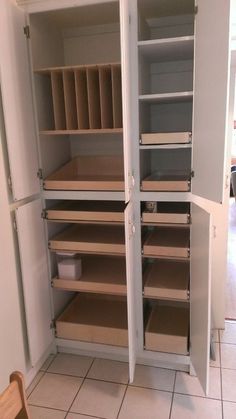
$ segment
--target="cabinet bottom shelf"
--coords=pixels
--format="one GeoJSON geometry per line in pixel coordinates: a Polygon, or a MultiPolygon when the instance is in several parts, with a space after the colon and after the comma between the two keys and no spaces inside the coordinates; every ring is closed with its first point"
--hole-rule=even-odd
{"type": "Polygon", "coordinates": [[[168,305],[156,305],[152,310],[148,320],[145,332],[145,349],[153,351],[157,351],[184,355],[188,355],[188,345],[189,323],[189,309],[186,307],[180,307],[168,305]]]}
{"type": "Polygon", "coordinates": [[[64,312],[60,315],[56,321],[56,327],[57,337],[60,338],[72,340],[78,340],[87,342],[96,343],[126,347],[128,346],[127,306],[125,298],[115,296],[111,297],[99,295],[91,295],[83,294],[81,295],[77,295],[67,307],[64,312]]]}

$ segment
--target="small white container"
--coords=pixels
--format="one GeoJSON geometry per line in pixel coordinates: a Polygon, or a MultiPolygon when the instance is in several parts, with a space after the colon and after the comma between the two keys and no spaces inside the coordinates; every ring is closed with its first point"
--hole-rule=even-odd
{"type": "Polygon", "coordinates": [[[82,262],[80,257],[73,253],[57,253],[57,255],[58,275],[59,279],[68,280],[79,280],[82,274],[82,262]]]}

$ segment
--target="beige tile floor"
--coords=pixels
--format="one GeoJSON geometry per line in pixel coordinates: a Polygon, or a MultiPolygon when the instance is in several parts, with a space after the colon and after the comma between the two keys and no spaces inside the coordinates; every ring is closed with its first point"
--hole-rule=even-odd
{"type": "Polygon", "coordinates": [[[128,385],[128,367],[127,363],[66,354],[58,354],[49,358],[27,390],[28,400],[33,419],[173,419],[236,419],[236,322],[227,322],[225,331],[219,333],[215,331],[214,338],[218,349],[217,360],[211,363],[210,372],[210,385],[208,397],[205,397],[197,378],[184,373],[166,369],[137,365],[135,379],[132,385],[128,385]]]}

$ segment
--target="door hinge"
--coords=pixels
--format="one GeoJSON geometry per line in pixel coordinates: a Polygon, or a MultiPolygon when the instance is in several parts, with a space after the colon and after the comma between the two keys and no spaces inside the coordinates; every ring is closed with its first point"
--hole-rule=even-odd
{"type": "Polygon", "coordinates": [[[41,168],[39,168],[37,172],[37,176],[41,181],[43,178],[43,173],[41,168]]]}
{"type": "Polygon", "coordinates": [[[198,5],[195,5],[194,8],[194,14],[197,15],[198,13],[198,5]]]}
{"type": "Polygon", "coordinates": [[[191,172],[191,177],[192,179],[195,175],[195,171],[193,169],[191,172]]]}
{"type": "Polygon", "coordinates": [[[55,337],[57,337],[56,324],[56,323],[55,319],[52,319],[50,325],[50,329],[53,330],[55,337]]]}
{"type": "Polygon", "coordinates": [[[10,174],[7,179],[7,181],[8,185],[12,192],[12,179],[10,174]]]}
{"type": "Polygon", "coordinates": [[[213,238],[216,238],[217,234],[217,230],[216,225],[213,225],[212,228],[213,234],[213,238]]]}
{"type": "Polygon", "coordinates": [[[15,213],[13,216],[13,221],[12,219],[13,224],[13,228],[17,233],[18,230],[16,218],[15,213]]]}
{"type": "Polygon", "coordinates": [[[23,30],[26,37],[28,40],[30,37],[30,30],[29,25],[27,25],[23,27],[23,30]]]}
{"type": "Polygon", "coordinates": [[[43,219],[47,219],[48,217],[47,210],[45,209],[43,209],[41,213],[41,218],[43,219]]]}
{"type": "Polygon", "coordinates": [[[129,13],[129,24],[131,24],[131,15],[129,13]]]}

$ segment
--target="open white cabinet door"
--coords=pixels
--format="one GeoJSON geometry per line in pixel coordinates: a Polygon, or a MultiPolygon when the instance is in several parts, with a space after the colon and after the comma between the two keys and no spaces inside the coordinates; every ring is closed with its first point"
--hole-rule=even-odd
{"type": "Polygon", "coordinates": [[[211,320],[211,223],[210,214],[195,204],[192,204],[191,211],[192,216],[191,235],[190,239],[191,247],[190,269],[191,273],[190,292],[191,297],[190,308],[190,353],[191,361],[200,382],[206,394],[208,390],[209,374],[211,320]]]}
{"type": "Polygon", "coordinates": [[[39,166],[38,164],[37,143],[36,138],[30,75],[26,36],[24,35],[25,17],[23,11],[15,5],[15,1],[11,0],[1,0],[0,27],[1,27],[0,48],[0,70],[2,97],[6,134],[10,167],[13,197],[16,201],[38,193],[40,188],[39,181],[37,174],[39,166]]]}
{"type": "Polygon", "coordinates": [[[129,379],[131,383],[133,382],[136,362],[137,345],[136,344],[137,341],[136,336],[136,327],[135,304],[135,287],[134,264],[134,238],[135,232],[134,219],[133,206],[130,202],[125,209],[125,234],[126,256],[126,271],[127,293],[127,299],[128,321],[128,331],[129,353],[129,379]]]}
{"type": "Polygon", "coordinates": [[[196,15],[195,30],[195,67],[193,119],[193,166],[194,176],[192,180],[192,191],[194,194],[213,201],[219,202],[223,202],[223,191],[226,181],[225,164],[226,142],[226,137],[229,85],[229,39],[230,35],[229,31],[230,27],[230,1],[220,0],[197,0],[198,11],[196,15]]]}
{"type": "Polygon", "coordinates": [[[131,52],[130,25],[130,0],[120,0],[120,28],[121,50],[121,63],[122,85],[122,102],[123,124],[123,142],[124,164],[125,188],[125,203],[129,202],[131,198],[133,187],[132,162],[131,157],[132,156],[131,149],[131,131],[132,133],[131,124],[131,64],[130,62],[131,52]]]}
{"type": "Polygon", "coordinates": [[[43,355],[53,340],[53,335],[50,327],[52,316],[51,317],[50,295],[48,273],[47,252],[45,238],[43,221],[41,217],[42,208],[40,200],[36,200],[20,207],[16,211],[16,217],[21,267],[24,299],[29,347],[31,363],[33,367],[43,355]]]}

